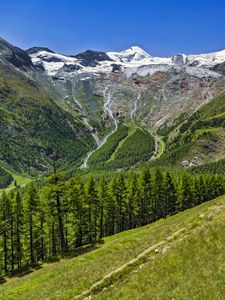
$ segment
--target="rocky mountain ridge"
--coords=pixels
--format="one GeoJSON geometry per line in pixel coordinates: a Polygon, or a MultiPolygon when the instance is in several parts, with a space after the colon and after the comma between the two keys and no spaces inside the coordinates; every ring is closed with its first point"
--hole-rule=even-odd
{"type": "Polygon", "coordinates": [[[128,77],[132,74],[137,73],[141,76],[149,75],[162,70],[167,70],[172,67],[187,67],[187,72],[193,73],[197,76],[218,76],[211,69],[217,65],[222,64],[225,60],[225,50],[206,54],[193,55],[177,54],[170,57],[156,57],[152,56],[139,47],[135,46],[121,52],[108,52],[88,50],[74,56],[69,56],[55,53],[47,48],[35,47],[27,50],[28,55],[29,53],[34,64],[43,64],[45,71],[48,75],[55,75],[63,69],[68,64],[76,66],[76,70],[79,70],[79,73],[88,72],[95,74],[99,72],[108,73],[112,72],[115,64],[119,65],[123,71],[128,77]],[[144,69],[144,73],[140,71],[144,69]]]}

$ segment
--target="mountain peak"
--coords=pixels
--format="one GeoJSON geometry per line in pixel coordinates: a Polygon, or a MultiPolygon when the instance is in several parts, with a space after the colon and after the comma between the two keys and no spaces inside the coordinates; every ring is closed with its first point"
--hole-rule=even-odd
{"type": "Polygon", "coordinates": [[[121,52],[109,52],[107,53],[110,58],[115,61],[120,62],[125,62],[123,63],[132,62],[138,62],[151,58],[151,55],[138,46],[133,46],[121,52]]]}
{"type": "Polygon", "coordinates": [[[26,51],[29,55],[37,53],[41,51],[45,51],[51,53],[55,53],[55,52],[46,47],[32,47],[26,50],[26,51]]]}
{"type": "Polygon", "coordinates": [[[2,38],[0,38],[0,60],[9,62],[11,64],[20,69],[25,70],[31,69],[35,67],[34,66],[28,54],[23,50],[19,48],[14,46],[2,38]]]}

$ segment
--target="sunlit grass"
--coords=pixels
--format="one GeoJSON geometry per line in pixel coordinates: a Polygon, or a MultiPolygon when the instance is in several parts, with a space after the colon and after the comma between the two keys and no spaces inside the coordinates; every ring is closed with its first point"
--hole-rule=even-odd
{"type": "MultiPolygon", "coordinates": [[[[221,197],[207,203],[166,219],[160,220],[153,224],[140,228],[124,232],[105,239],[105,244],[93,251],[71,259],[64,259],[59,262],[44,265],[41,269],[33,272],[23,277],[8,279],[5,284],[0,285],[0,300],[13,299],[59,299],[68,300],[79,294],[111,271],[122,265],[139,254],[148,247],[164,239],[178,230],[184,227],[192,229],[197,226],[205,223],[209,216],[213,211],[214,207],[221,207],[225,210],[224,206],[225,197],[221,197]]],[[[119,285],[115,295],[124,295],[124,299],[145,299],[144,293],[141,298],[130,297],[126,296],[127,287],[123,292],[121,285],[119,285]]],[[[155,281],[162,282],[165,280],[161,271],[159,274],[155,274],[155,281]]],[[[113,297],[114,291],[108,290],[110,297],[98,296],[102,299],[122,299],[113,297]]],[[[132,282],[131,280],[131,289],[133,289],[132,282]]],[[[155,266],[155,273],[158,266],[155,266]]]]}
{"type": "Polygon", "coordinates": [[[225,226],[225,214],[212,222],[207,222],[201,227],[185,238],[174,242],[168,248],[166,252],[162,251],[155,255],[140,269],[132,273],[129,277],[125,279],[96,296],[96,299],[160,299],[211,299],[215,300],[224,299],[225,287],[225,242],[224,238],[225,226]]]}

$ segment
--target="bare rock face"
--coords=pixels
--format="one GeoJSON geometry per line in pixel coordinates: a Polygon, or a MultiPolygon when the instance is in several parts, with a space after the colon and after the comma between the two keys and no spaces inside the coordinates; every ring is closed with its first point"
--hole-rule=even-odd
{"type": "Polygon", "coordinates": [[[172,56],[172,61],[175,65],[180,66],[184,65],[188,62],[187,61],[186,55],[182,54],[179,54],[172,56]]]}
{"type": "Polygon", "coordinates": [[[46,47],[33,47],[26,50],[26,51],[29,55],[37,53],[41,51],[45,51],[51,53],[55,53],[55,52],[46,47]]]}
{"type": "Polygon", "coordinates": [[[75,56],[77,59],[81,60],[81,64],[84,66],[89,66],[93,67],[97,66],[98,62],[105,61],[112,61],[108,55],[105,52],[101,51],[96,51],[88,50],[75,56]]]}
{"type": "Polygon", "coordinates": [[[225,75],[225,62],[223,62],[223,63],[215,65],[216,66],[212,67],[212,70],[220,73],[224,75],[225,75]]]}
{"type": "Polygon", "coordinates": [[[13,65],[13,66],[23,70],[35,69],[30,57],[26,52],[19,48],[15,47],[6,41],[4,39],[0,38],[0,60],[6,63],[9,63],[13,65]]]}

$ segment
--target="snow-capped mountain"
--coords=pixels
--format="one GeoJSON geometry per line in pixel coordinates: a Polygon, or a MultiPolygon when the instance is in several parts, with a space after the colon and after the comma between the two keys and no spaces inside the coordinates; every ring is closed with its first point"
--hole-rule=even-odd
{"type": "Polygon", "coordinates": [[[225,50],[206,54],[191,55],[179,53],[169,57],[159,57],[151,55],[138,46],[135,46],[121,52],[108,52],[88,50],[82,53],[75,55],[64,55],[55,53],[47,48],[35,47],[27,50],[33,63],[39,71],[53,82],[55,87],[64,98],[69,99],[68,82],[72,83],[73,91],[76,97],[76,101],[81,98],[86,108],[86,114],[94,114],[93,118],[99,118],[99,114],[102,109],[100,102],[95,102],[96,96],[100,97],[104,97],[104,90],[109,84],[111,93],[111,107],[113,112],[122,116],[131,116],[147,126],[159,126],[166,122],[170,122],[181,112],[197,110],[200,106],[209,101],[217,94],[225,89],[225,50]]]}
{"type": "Polygon", "coordinates": [[[188,55],[187,58],[187,63],[190,65],[194,66],[211,67],[215,66],[215,65],[223,63],[225,60],[225,50],[220,51],[206,54],[194,55],[188,55]]]}
{"type": "MultiPolygon", "coordinates": [[[[58,105],[62,110],[70,128],[81,137],[87,133],[95,140],[96,145],[101,145],[106,139],[108,135],[116,130],[119,123],[131,121],[149,130],[157,128],[163,125],[165,127],[175,123],[179,120],[183,120],[209,102],[216,96],[225,90],[225,50],[206,54],[193,55],[177,54],[170,57],[158,57],[149,54],[138,46],[132,47],[121,52],[108,52],[88,50],[76,55],[67,55],[59,54],[46,47],[34,47],[25,51],[14,46],[4,40],[0,39],[0,72],[4,78],[10,79],[14,87],[16,82],[22,80],[23,84],[17,88],[23,93],[23,86],[28,86],[28,97],[22,97],[20,103],[25,109],[29,98],[32,98],[32,105],[39,107],[40,96],[49,104],[54,103],[54,111],[44,105],[41,109],[41,113],[50,112],[55,124],[59,121],[56,113],[58,105]],[[81,132],[77,131],[71,123],[71,118],[78,121],[78,127],[82,128],[81,132]],[[31,97],[30,90],[35,94],[31,97]]],[[[2,95],[10,93],[10,100],[15,98],[8,85],[0,93],[0,100],[2,95]]],[[[9,106],[10,111],[14,109],[14,103],[10,105],[0,102],[9,106]]],[[[27,116],[31,116],[30,111],[27,116]]]]}
{"type": "Polygon", "coordinates": [[[135,46],[121,52],[108,52],[88,50],[76,55],[68,55],[58,54],[46,47],[34,47],[24,51],[0,39],[0,63],[11,66],[23,72],[29,79],[34,81],[48,92],[53,99],[63,100],[74,109],[95,124],[99,124],[99,132],[102,126],[109,121],[103,113],[105,100],[110,103],[110,110],[119,117],[132,118],[148,127],[157,126],[172,122],[181,112],[194,111],[219,93],[225,90],[225,50],[206,54],[193,55],[177,54],[170,57],[159,57],[151,55],[139,47],[135,46]],[[110,98],[105,99],[106,95],[110,98]]]}
{"type": "Polygon", "coordinates": [[[46,74],[56,76],[76,72],[77,74],[88,73],[92,74],[111,73],[112,71],[119,70],[123,72],[128,77],[135,73],[141,76],[151,75],[159,71],[167,71],[173,68],[185,68],[188,73],[201,77],[220,76],[220,75],[212,70],[213,67],[224,62],[225,60],[225,50],[206,54],[192,55],[179,54],[169,57],[156,57],[149,54],[138,46],[135,46],[121,52],[110,52],[106,53],[102,51],[93,51],[89,50],[74,56],[63,55],[55,53],[47,48],[36,47],[28,49],[27,52],[30,56],[34,65],[46,72],[46,74]]]}
{"type": "Polygon", "coordinates": [[[121,52],[109,52],[107,53],[108,55],[113,61],[121,63],[134,63],[136,62],[144,64],[144,63],[148,63],[152,56],[146,52],[141,48],[137,46],[134,46],[130,48],[121,52]]]}

